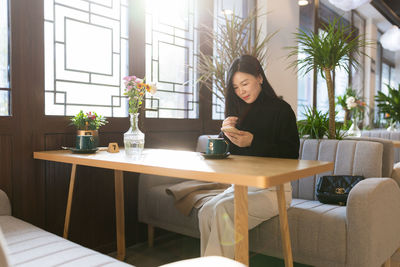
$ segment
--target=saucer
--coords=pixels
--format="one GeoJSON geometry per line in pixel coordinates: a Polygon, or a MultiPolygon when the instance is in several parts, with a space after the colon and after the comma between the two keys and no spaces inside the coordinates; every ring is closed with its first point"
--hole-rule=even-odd
{"type": "Polygon", "coordinates": [[[207,154],[204,152],[199,153],[205,158],[208,159],[222,159],[226,158],[230,155],[229,151],[228,153],[220,154],[207,154]]]}
{"type": "Polygon", "coordinates": [[[85,154],[94,153],[100,148],[84,149],[79,149],[71,147],[69,148],[68,149],[74,153],[85,154]]]}

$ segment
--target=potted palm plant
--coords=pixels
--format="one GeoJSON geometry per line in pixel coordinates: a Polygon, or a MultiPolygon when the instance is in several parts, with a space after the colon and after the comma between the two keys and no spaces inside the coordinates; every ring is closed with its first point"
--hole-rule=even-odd
{"type": "Polygon", "coordinates": [[[387,95],[384,93],[380,91],[378,93],[375,97],[376,102],[378,103],[379,113],[384,114],[385,118],[386,119],[390,122],[389,125],[388,131],[392,131],[396,129],[395,124],[400,121],[400,83],[397,90],[389,85],[386,85],[388,89],[388,93],[387,95]]]}
{"type": "Polygon", "coordinates": [[[261,29],[255,30],[256,19],[263,15],[257,15],[257,11],[253,10],[246,18],[239,17],[233,13],[232,15],[224,15],[222,23],[218,24],[217,30],[210,28],[206,28],[204,32],[207,36],[209,41],[208,46],[214,48],[214,53],[211,55],[200,52],[200,60],[197,68],[200,74],[199,80],[204,86],[215,94],[220,100],[224,101],[225,91],[226,86],[225,81],[225,73],[233,61],[242,55],[251,55],[257,58],[261,63],[265,62],[267,55],[266,45],[276,32],[263,36],[261,29]],[[212,79],[214,83],[210,82],[212,79]]]}
{"type": "Polygon", "coordinates": [[[359,67],[360,63],[357,60],[358,57],[354,57],[350,61],[350,55],[364,54],[361,48],[370,45],[371,42],[366,41],[363,35],[357,35],[356,30],[351,28],[351,26],[347,26],[342,22],[340,18],[335,18],[324,26],[322,31],[318,33],[304,31],[300,29],[297,33],[294,33],[298,46],[288,47],[289,51],[288,58],[294,58],[289,67],[297,68],[298,72],[305,74],[313,70],[320,72],[322,77],[326,80],[329,102],[329,127],[328,138],[334,139],[336,130],[335,121],[335,102],[333,77],[333,73],[336,68],[343,68],[348,74],[352,67],[359,67]],[[306,55],[298,58],[299,54],[306,55]]]}

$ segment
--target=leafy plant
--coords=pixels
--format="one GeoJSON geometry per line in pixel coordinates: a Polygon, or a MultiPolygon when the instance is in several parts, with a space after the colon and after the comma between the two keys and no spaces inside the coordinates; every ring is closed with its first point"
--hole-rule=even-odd
{"type": "Polygon", "coordinates": [[[387,95],[384,93],[380,91],[378,93],[375,97],[376,102],[378,103],[379,113],[384,114],[385,118],[385,119],[389,120],[393,122],[400,122],[400,84],[398,85],[398,89],[393,88],[389,85],[387,83],[388,93],[387,95]]]}
{"type": "Polygon", "coordinates": [[[205,33],[209,39],[208,47],[214,47],[213,56],[200,52],[200,58],[198,68],[200,75],[199,81],[207,88],[211,91],[222,101],[224,100],[226,86],[225,81],[225,75],[231,64],[234,60],[242,55],[251,55],[257,58],[261,63],[265,62],[267,55],[266,45],[276,32],[265,36],[261,32],[261,28],[255,29],[256,19],[263,15],[258,15],[255,9],[245,18],[238,17],[234,13],[231,15],[224,15],[223,23],[218,24],[217,30],[206,26],[205,33]],[[214,80],[214,85],[210,81],[214,80]]]}
{"type": "MultiPolygon", "coordinates": [[[[302,138],[318,139],[322,139],[328,135],[329,127],[329,123],[328,112],[324,113],[318,111],[315,107],[311,108],[312,107],[306,107],[303,115],[307,118],[297,122],[299,134],[302,138]]],[[[351,127],[351,122],[335,122],[336,125],[335,130],[335,134],[334,138],[340,140],[347,136],[347,130],[351,127]]]]}
{"type": "Polygon", "coordinates": [[[105,117],[99,115],[98,116],[96,112],[91,112],[85,113],[84,114],[82,110],[77,114],[71,118],[72,124],[76,126],[77,130],[98,130],[100,126],[104,125],[104,124],[108,123],[105,117]]]}
{"type": "Polygon", "coordinates": [[[346,122],[336,122],[335,137],[335,139],[340,140],[345,139],[343,138],[347,136],[347,131],[348,131],[352,123],[348,121],[346,122]]]}
{"type": "Polygon", "coordinates": [[[319,111],[314,107],[306,107],[303,114],[307,119],[297,121],[298,129],[300,137],[307,137],[313,139],[321,139],[328,134],[328,123],[329,125],[328,113],[323,113],[319,111]]]}
{"type": "Polygon", "coordinates": [[[298,71],[305,74],[315,69],[320,72],[322,77],[326,80],[328,92],[329,104],[329,130],[328,134],[329,138],[334,138],[336,134],[335,115],[335,106],[334,87],[332,77],[333,71],[337,68],[343,68],[348,74],[352,67],[357,67],[361,65],[357,59],[359,57],[354,57],[350,61],[350,55],[363,54],[360,48],[373,44],[365,40],[363,35],[356,35],[356,30],[348,26],[344,25],[340,18],[335,18],[327,24],[323,26],[323,30],[319,33],[315,33],[311,31],[307,32],[299,29],[298,33],[294,33],[298,46],[288,47],[289,51],[288,58],[295,58],[288,66],[295,68],[299,66],[298,71]],[[305,56],[299,58],[299,54],[305,56]]]}

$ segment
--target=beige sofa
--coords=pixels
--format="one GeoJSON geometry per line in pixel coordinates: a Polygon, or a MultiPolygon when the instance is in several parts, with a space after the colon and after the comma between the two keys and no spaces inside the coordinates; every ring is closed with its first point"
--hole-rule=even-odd
{"type": "Polygon", "coordinates": [[[33,225],[11,216],[11,208],[9,200],[6,194],[0,190],[0,267],[13,266],[30,266],[34,267],[59,266],[83,267],[96,266],[133,266],[84,247],[41,229],[33,225]]]}
{"type": "MultiPolygon", "coordinates": [[[[378,139],[374,141],[350,140],[301,140],[300,159],[321,160],[336,162],[333,174],[364,175],[367,179],[356,185],[350,194],[347,206],[326,205],[315,200],[315,188],[317,179],[320,175],[306,178],[292,183],[293,191],[293,200],[288,212],[289,223],[294,261],[315,266],[342,266],[377,267],[387,261],[400,245],[400,190],[396,182],[390,178],[381,178],[391,176],[393,165],[393,144],[389,141],[378,139]]],[[[195,208],[188,217],[178,212],[173,203],[173,198],[164,191],[167,187],[182,180],[165,176],[141,175],[139,181],[139,221],[149,224],[150,234],[154,226],[193,237],[199,237],[197,212],[195,208]]],[[[274,217],[250,231],[250,250],[263,254],[282,258],[282,250],[278,218],[274,217]]],[[[202,152],[207,138],[203,136],[199,138],[197,150],[202,152]]]]}
{"type": "MultiPolygon", "coordinates": [[[[400,131],[388,131],[385,129],[375,129],[373,130],[363,130],[361,134],[362,137],[381,138],[387,140],[400,141],[400,131]]],[[[395,163],[400,162],[400,148],[395,148],[394,151],[394,161],[395,163]]]]}

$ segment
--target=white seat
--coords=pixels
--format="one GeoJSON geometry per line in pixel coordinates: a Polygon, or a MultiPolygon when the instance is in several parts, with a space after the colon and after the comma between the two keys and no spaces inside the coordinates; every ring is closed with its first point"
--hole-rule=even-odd
{"type": "Polygon", "coordinates": [[[205,267],[203,266],[212,267],[245,267],[246,265],[228,258],[223,257],[219,256],[209,256],[205,257],[202,257],[184,260],[167,264],[161,266],[164,267],[188,267],[186,266],[195,267],[205,267]]]}

